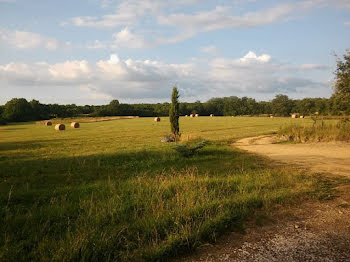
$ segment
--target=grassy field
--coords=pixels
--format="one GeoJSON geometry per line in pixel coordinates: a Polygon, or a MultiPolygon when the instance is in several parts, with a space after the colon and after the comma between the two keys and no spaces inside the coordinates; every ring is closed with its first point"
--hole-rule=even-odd
{"type": "Polygon", "coordinates": [[[183,140],[198,138],[209,140],[210,144],[192,158],[183,158],[174,151],[172,144],[159,142],[170,131],[167,117],[157,123],[151,118],[140,118],[81,124],[81,129],[71,129],[68,125],[66,131],[59,132],[50,127],[33,123],[25,123],[0,127],[0,221],[0,261],[150,261],[165,260],[194,248],[207,241],[212,241],[227,230],[243,230],[245,222],[259,210],[303,198],[305,194],[319,190],[316,179],[295,170],[273,166],[264,159],[232,148],[231,143],[239,138],[277,132],[280,126],[293,122],[310,123],[309,119],[222,117],[201,117],[196,119],[180,118],[180,124],[183,140]]]}

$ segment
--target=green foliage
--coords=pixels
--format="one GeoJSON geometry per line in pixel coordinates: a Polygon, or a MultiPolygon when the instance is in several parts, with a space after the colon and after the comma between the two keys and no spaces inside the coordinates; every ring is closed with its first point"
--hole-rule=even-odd
{"type": "Polygon", "coordinates": [[[33,118],[30,120],[38,120],[49,119],[50,117],[48,110],[48,109],[47,105],[44,105],[39,102],[39,101],[32,99],[29,103],[32,109],[33,114],[33,118]]]}
{"type": "Polygon", "coordinates": [[[26,99],[22,98],[14,98],[6,103],[5,106],[4,110],[2,115],[4,119],[11,122],[15,122],[28,121],[33,119],[33,112],[32,108],[26,99]]]}
{"type": "Polygon", "coordinates": [[[119,113],[119,107],[120,105],[118,100],[112,100],[107,107],[107,114],[111,116],[117,116],[119,113]]]}
{"type": "Polygon", "coordinates": [[[289,99],[287,95],[278,94],[280,95],[276,95],[276,96],[272,101],[273,114],[280,116],[289,116],[292,111],[293,105],[293,101],[289,99]]]}
{"type": "Polygon", "coordinates": [[[179,95],[178,91],[176,87],[174,87],[172,91],[171,104],[169,114],[171,129],[171,133],[174,135],[176,142],[180,135],[179,130],[179,114],[180,116],[179,109],[179,100],[178,102],[179,95]]]}
{"type": "Polygon", "coordinates": [[[5,125],[6,123],[6,122],[3,117],[2,114],[3,114],[4,106],[0,106],[0,125],[5,125]]]}
{"type": "Polygon", "coordinates": [[[337,63],[337,68],[335,72],[335,83],[334,88],[335,92],[333,96],[334,101],[335,105],[339,107],[338,110],[344,111],[345,113],[349,114],[350,112],[350,48],[345,55],[344,53],[343,60],[338,58],[337,63]]]}
{"type": "Polygon", "coordinates": [[[209,142],[205,140],[201,140],[203,141],[193,141],[181,144],[174,146],[174,150],[182,156],[187,158],[192,157],[196,154],[197,154],[199,150],[205,147],[209,142]]]}

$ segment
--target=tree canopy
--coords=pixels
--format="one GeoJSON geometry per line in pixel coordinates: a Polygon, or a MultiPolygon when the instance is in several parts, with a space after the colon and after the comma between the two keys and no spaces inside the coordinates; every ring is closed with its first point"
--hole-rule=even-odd
{"type": "Polygon", "coordinates": [[[350,113],[350,49],[343,55],[343,59],[338,58],[337,61],[337,67],[334,73],[335,75],[335,80],[334,89],[335,93],[332,97],[333,101],[333,105],[336,106],[338,111],[342,111],[348,114],[350,113]]]}

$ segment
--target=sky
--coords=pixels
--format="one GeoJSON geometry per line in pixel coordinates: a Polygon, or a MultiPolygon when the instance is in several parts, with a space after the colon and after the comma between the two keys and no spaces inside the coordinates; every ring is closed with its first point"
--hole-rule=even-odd
{"type": "Polygon", "coordinates": [[[169,101],[172,87],[176,85],[180,91],[181,101],[205,101],[213,97],[246,96],[260,100],[271,100],[277,94],[286,94],[292,98],[317,97],[328,97],[332,94],[336,59],[335,54],[341,57],[350,46],[350,0],[217,0],[73,0],[0,0],[0,105],[13,98],[36,99],[43,103],[76,104],[106,104],[114,98],[123,103],[162,102],[169,101]]]}

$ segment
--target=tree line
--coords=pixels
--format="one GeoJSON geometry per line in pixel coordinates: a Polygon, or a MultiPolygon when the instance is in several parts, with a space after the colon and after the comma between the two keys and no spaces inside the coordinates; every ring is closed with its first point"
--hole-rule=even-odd
{"type": "MultiPolygon", "coordinates": [[[[315,114],[317,112],[321,115],[341,115],[350,113],[350,105],[347,107],[341,107],[338,100],[334,97],[328,98],[315,98],[291,99],[286,95],[279,94],[272,101],[257,101],[253,98],[232,96],[231,97],[213,98],[205,102],[196,101],[191,103],[187,102],[180,103],[179,108],[180,115],[198,114],[203,116],[213,114],[217,116],[259,115],[270,114],[277,116],[288,116],[293,113],[299,113],[305,115],[315,114]]],[[[142,117],[165,116],[169,116],[170,103],[144,104],[125,104],[121,103],[117,100],[113,100],[107,105],[102,105],[98,106],[92,105],[87,105],[81,106],[73,104],[66,105],[52,104],[43,104],[36,100],[27,101],[25,98],[14,98],[6,103],[4,106],[0,106],[0,118],[2,122],[12,122],[33,121],[54,118],[76,117],[121,116],[129,116],[133,115],[142,117]]]]}

